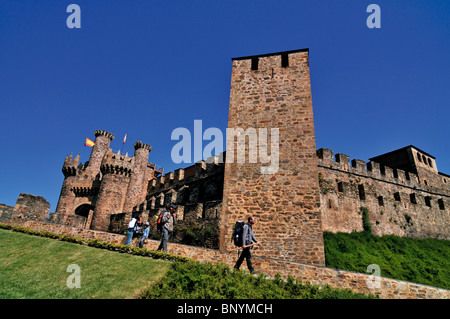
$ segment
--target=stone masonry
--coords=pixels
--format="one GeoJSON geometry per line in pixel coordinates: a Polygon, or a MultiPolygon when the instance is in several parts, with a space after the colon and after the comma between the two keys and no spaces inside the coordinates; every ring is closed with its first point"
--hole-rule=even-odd
{"type": "Polygon", "coordinates": [[[328,149],[321,149],[317,151],[318,158],[319,178],[321,193],[321,208],[323,216],[323,230],[335,232],[342,232],[363,231],[361,207],[367,208],[373,233],[380,235],[393,234],[399,236],[426,238],[450,239],[450,216],[449,212],[450,202],[450,179],[448,175],[442,173],[438,173],[435,158],[412,145],[395,151],[375,157],[368,162],[357,159],[352,160],[350,165],[349,155],[338,153],[333,159],[333,152],[328,149]],[[425,154],[428,167],[416,167],[424,162],[425,154]],[[394,159],[391,154],[396,154],[394,159]]]}
{"type": "Polygon", "coordinates": [[[232,248],[231,238],[233,223],[238,220],[244,220],[252,214],[257,220],[256,232],[260,241],[265,244],[261,254],[271,257],[320,265],[325,264],[323,244],[319,189],[317,177],[316,153],[308,58],[308,49],[274,54],[233,59],[228,128],[248,130],[254,128],[279,128],[279,169],[273,173],[262,173],[261,166],[263,161],[260,156],[256,162],[250,164],[249,153],[255,150],[246,148],[246,163],[240,163],[233,159],[234,153],[229,153],[230,149],[238,149],[237,141],[227,137],[227,151],[225,165],[224,187],[220,237],[221,249],[232,248]]]}
{"type": "Polygon", "coordinates": [[[125,212],[130,218],[132,208],[144,201],[149,180],[154,179],[155,165],[148,162],[149,152],[152,150],[150,146],[139,141],[134,144],[135,152],[134,156],[130,157],[126,154],[115,153],[109,148],[110,142],[115,138],[112,133],[101,130],[94,131],[96,137],[89,161],[83,164],[79,163],[79,154],[73,160],[71,155],[66,157],[62,170],[65,177],[56,211],[51,217],[54,222],[91,229],[104,230],[110,230],[110,225],[115,215],[125,212]]]}

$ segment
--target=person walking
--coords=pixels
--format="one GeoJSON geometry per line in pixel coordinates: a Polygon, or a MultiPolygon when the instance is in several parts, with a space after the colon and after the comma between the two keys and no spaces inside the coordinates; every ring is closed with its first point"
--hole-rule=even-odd
{"type": "Polygon", "coordinates": [[[138,245],[139,248],[143,248],[145,241],[148,238],[149,234],[149,230],[150,230],[149,226],[149,222],[146,222],[143,227],[143,232],[139,238],[138,245]]]}
{"type": "Polygon", "coordinates": [[[130,221],[128,225],[128,230],[127,228],[128,233],[127,242],[126,240],[126,245],[130,245],[135,231],[136,231],[137,225],[137,218],[133,217],[130,221]]]}
{"type": "Polygon", "coordinates": [[[157,250],[161,250],[161,249],[165,252],[167,252],[167,243],[169,239],[172,235],[173,233],[174,225],[176,222],[176,212],[177,206],[173,204],[171,206],[170,204],[168,211],[166,210],[163,215],[162,218],[162,237],[160,245],[157,250]]]}
{"type": "Polygon", "coordinates": [[[252,265],[251,256],[251,245],[256,242],[261,248],[261,243],[258,242],[254,235],[252,227],[256,222],[256,219],[252,216],[248,218],[248,222],[243,227],[243,232],[242,236],[243,244],[242,246],[243,250],[238,259],[234,267],[238,271],[244,259],[246,259],[247,267],[252,274],[255,271],[252,265]]]}

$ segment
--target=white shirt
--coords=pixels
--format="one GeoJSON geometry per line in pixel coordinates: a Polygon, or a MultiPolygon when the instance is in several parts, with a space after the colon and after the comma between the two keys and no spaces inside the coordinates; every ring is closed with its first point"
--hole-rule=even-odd
{"type": "Polygon", "coordinates": [[[137,221],[137,219],[136,218],[132,218],[128,225],[128,228],[134,228],[135,224],[137,221]]]}

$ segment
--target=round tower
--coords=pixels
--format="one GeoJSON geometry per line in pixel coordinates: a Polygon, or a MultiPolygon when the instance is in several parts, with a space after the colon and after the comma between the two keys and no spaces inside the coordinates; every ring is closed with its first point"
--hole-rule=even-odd
{"type": "Polygon", "coordinates": [[[114,153],[109,149],[108,149],[100,165],[100,170],[103,176],[99,189],[91,224],[90,228],[97,230],[108,231],[111,217],[112,214],[122,213],[128,186],[132,172],[132,158],[122,155],[114,153]]]}
{"type": "Polygon", "coordinates": [[[73,213],[73,207],[75,199],[75,195],[72,190],[74,181],[76,180],[77,167],[79,163],[80,158],[79,154],[72,161],[72,154],[66,157],[62,169],[62,171],[65,177],[63,183],[60,194],[56,210],[55,218],[57,222],[65,222],[67,216],[73,213]]]}
{"type": "Polygon", "coordinates": [[[149,145],[138,141],[133,145],[135,149],[133,160],[133,173],[130,179],[130,183],[128,187],[124,208],[124,212],[128,213],[132,211],[133,207],[142,203],[145,199],[148,181],[152,174],[152,168],[148,167],[148,163],[149,153],[153,148],[149,145]]]}
{"type": "Polygon", "coordinates": [[[110,143],[115,137],[113,134],[103,130],[97,130],[93,132],[96,137],[95,141],[95,145],[93,146],[88,165],[86,168],[85,172],[89,177],[94,178],[100,172],[100,168],[102,160],[106,153],[109,149],[110,143]]]}

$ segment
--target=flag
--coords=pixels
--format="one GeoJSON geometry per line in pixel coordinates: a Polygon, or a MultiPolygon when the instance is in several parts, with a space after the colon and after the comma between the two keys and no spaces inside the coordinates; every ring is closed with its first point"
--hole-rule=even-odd
{"type": "Polygon", "coordinates": [[[94,142],[88,138],[86,138],[84,146],[86,146],[93,147],[95,144],[95,142],[94,142]]]}
{"type": "Polygon", "coordinates": [[[127,133],[126,133],[123,140],[123,145],[126,141],[127,135],[127,133]]]}

